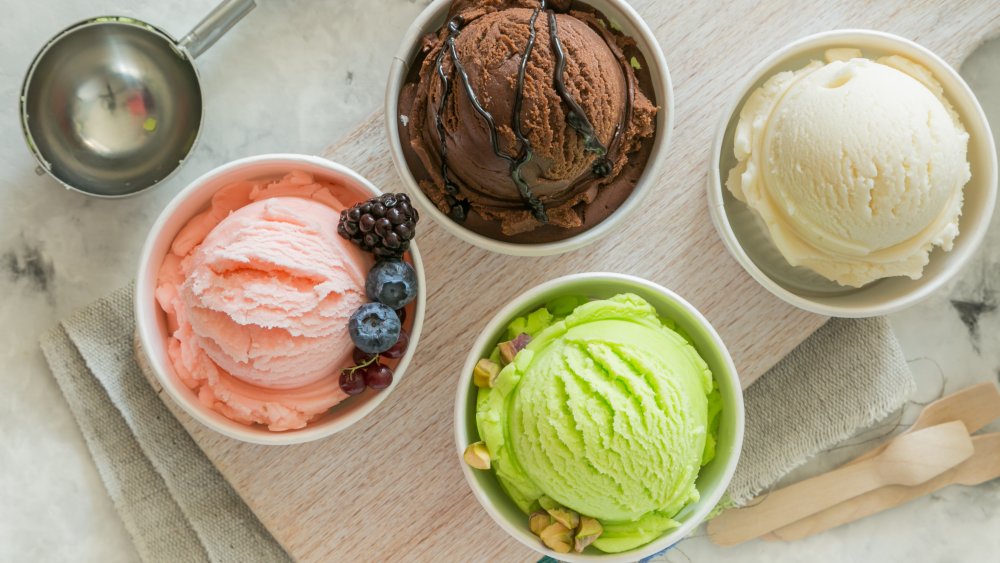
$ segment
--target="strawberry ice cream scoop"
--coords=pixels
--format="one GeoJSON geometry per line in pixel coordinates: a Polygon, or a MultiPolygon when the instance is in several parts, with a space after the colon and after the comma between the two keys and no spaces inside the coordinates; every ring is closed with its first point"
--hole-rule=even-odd
{"type": "Polygon", "coordinates": [[[365,302],[361,250],[336,234],[339,213],[320,203],[291,196],[258,201],[238,210],[221,222],[183,263],[186,278],[179,295],[187,307],[196,340],[212,360],[235,377],[252,384],[273,389],[299,388],[327,376],[350,357],[353,345],[345,327],[353,311],[365,302]]]}
{"type": "Polygon", "coordinates": [[[308,174],[295,173],[267,186],[237,184],[223,189],[213,200],[213,208],[195,218],[179,233],[161,269],[157,295],[173,332],[168,348],[178,376],[197,393],[204,404],[239,422],[264,424],[274,431],[298,428],[347,397],[338,386],[339,371],[351,363],[353,345],[346,326],[352,313],[365,302],[365,276],[373,259],[336,233],[341,205],[325,185],[317,184],[308,174]]]}

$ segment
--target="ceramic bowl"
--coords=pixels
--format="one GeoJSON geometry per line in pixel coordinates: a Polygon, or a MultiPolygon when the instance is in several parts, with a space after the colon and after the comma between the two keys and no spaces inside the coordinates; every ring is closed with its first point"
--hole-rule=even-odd
{"type": "Polygon", "coordinates": [[[782,300],[806,310],[829,316],[858,317],[885,315],[910,306],[928,296],[952,278],[971,257],[985,235],[995,206],[997,187],[997,159],[990,127],[980,105],[969,87],[953,68],[929,50],[907,39],[883,32],[867,30],[838,30],[811,35],[785,46],[760,63],[734,91],[716,135],[710,160],[708,187],[709,206],[713,221],[728,250],[753,278],[782,300]],[[917,280],[901,277],[886,278],[858,288],[840,286],[805,268],[790,266],[772,242],[764,224],[749,207],[734,198],[723,183],[736,160],[733,150],[733,135],[743,103],[761,84],[778,72],[801,69],[812,60],[823,60],[823,51],[837,47],[859,48],[864,56],[872,58],[893,54],[901,55],[927,68],[942,85],[945,97],[951,102],[969,133],[968,154],[972,175],[964,191],[965,198],[958,236],[951,251],[934,250],[921,278],[917,280]]]}
{"type": "Polygon", "coordinates": [[[386,130],[394,164],[408,191],[423,213],[461,240],[494,252],[522,256],[539,256],[559,254],[581,248],[614,231],[629,215],[637,210],[648,195],[657,185],[660,167],[666,156],[674,120],[673,94],[669,71],[663,54],[651,30],[630,5],[625,0],[586,0],[586,4],[600,11],[623,30],[624,35],[633,38],[648,63],[658,107],[654,142],[648,162],[631,195],[604,221],[581,233],[559,241],[535,244],[522,244],[496,240],[474,232],[455,222],[437,208],[421,189],[405,158],[398,129],[399,95],[410,71],[410,64],[418,54],[423,36],[438,31],[443,25],[452,0],[434,0],[416,19],[405,35],[401,47],[393,61],[386,92],[385,107],[386,130]]]}
{"type": "Polygon", "coordinates": [[[374,410],[398,385],[405,375],[418,344],[425,312],[426,282],[420,254],[416,244],[411,244],[410,258],[418,278],[418,294],[411,306],[411,313],[407,322],[410,334],[409,347],[394,369],[394,381],[390,387],[381,391],[366,390],[363,394],[349,398],[303,428],[277,433],[259,425],[248,426],[234,421],[203,405],[194,393],[176,376],[167,354],[166,345],[169,336],[165,316],[154,296],[158,271],[177,233],[194,215],[206,209],[213,195],[222,187],[237,181],[279,177],[293,170],[300,170],[311,173],[316,177],[342,186],[355,202],[381,194],[379,190],[360,175],[346,167],[319,157],[290,154],[271,154],[246,158],[223,165],[198,178],[174,197],[157,219],[147,237],[141,255],[135,290],[135,310],[138,336],[156,379],[170,398],[195,420],[226,436],[248,442],[269,445],[295,444],[324,438],[347,428],[374,410]]]}
{"type": "Polygon", "coordinates": [[[744,428],[744,412],[742,391],[735,367],[724,343],[705,317],[678,295],[659,285],[634,276],[610,273],[581,273],[558,278],[530,289],[497,312],[485,327],[471,348],[459,376],[455,404],[455,433],[457,460],[474,495],[487,512],[509,535],[532,549],[560,561],[577,562],[615,562],[636,561],[667,549],[685,537],[704,520],[722,497],[734,472],[741,450],[744,428]],[[674,518],[682,524],[650,543],[633,550],[617,554],[603,553],[591,547],[581,553],[560,554],[548,549],[528,528],[528,519],[502,489],[493,472],[472,469],[461,459],[467,445],[480,440],[475,419],[477,389],[472,381],[473,368],[480,359],[489,355],[512,319],[538,309],[553,299],[565,295],[584,295],[596,298],[608,298],[624,292],[635,293],[653,305],[661,316],[672,320],[691,337],[697,350],[709,365],[718,384],[723,401],[716,457],[701,469],[696,484],[702,498],[684,509],[674,518]]]}

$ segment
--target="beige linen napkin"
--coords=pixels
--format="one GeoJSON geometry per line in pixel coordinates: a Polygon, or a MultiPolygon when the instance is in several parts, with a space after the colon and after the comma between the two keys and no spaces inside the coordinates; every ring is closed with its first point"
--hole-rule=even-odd
{"type": "Polygon", "coordinates": [[[133,293],[131,285],[101,299],[61,323],[42,337],[41,348],[84,436],[101,477],[143,562],[282,562],[290,559],[168,410],[142,374],[133,353],[133,293]]]}
{"type": "MultiPolygon", "coordinates": [[[[110,495],[143,561],[203,561],[278,562],[290,559],[221,476],[146,381],[133,355],[133,291],[131,286],[119,290],[78,312],[44,335],[40,343],[52,371],[80,427],[110,495]]],[[[831,320],[746,391],[746,437],[742,456],[728,493],[735,504],[743,503],[809,458],[868,427],[902,407],[915,385],[897,342],[884,318],[857,320],[831,320]]]]}

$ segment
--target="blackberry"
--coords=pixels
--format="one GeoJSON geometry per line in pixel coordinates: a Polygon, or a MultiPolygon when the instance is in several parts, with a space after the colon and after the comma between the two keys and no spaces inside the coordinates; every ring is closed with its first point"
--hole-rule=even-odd
{"type": "Polygon", "coordinates": [[[403,193],[387,193],[358,204],[342,212],[338,228],[338,233],[364,250],[372,253],[379,259],[396,258],[401,256],[409,249],[409,243],[415,235],[415,228],[419,218],[417,210],[412,207],[409,197],[403,193]]]}

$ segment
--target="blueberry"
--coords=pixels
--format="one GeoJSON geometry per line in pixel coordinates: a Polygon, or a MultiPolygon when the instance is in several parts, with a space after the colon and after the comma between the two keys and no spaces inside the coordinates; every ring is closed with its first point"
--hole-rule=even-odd
{"type": "Polygon", "coordinates": [[[351,317],[348,324],[349,333],[355,346],[363,352],[370,354],[377,354],[389,349],[398,341],[401,329],[401,324],[398,317],[393,309],[380,303],[367,303],[359,308],[351,317]]]}
{"type": "Polygon", "coordinates": [[[393,309],[400,309],[415,298],[417,291],[417,281],[415,271],[408,263],[398,260],[388,260],[377,263],[369,272],[366,281],[366,292],[369,299],[383,304],[393,309]]]}

